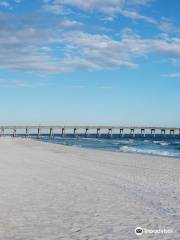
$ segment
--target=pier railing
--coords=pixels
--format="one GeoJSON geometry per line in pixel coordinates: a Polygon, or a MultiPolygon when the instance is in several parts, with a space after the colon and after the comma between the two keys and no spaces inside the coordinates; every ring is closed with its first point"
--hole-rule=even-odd
{"type": "Polygon", "coordinates": [[[124,136],[125,133],[127,133],[133,136],[134,136],[138,133],[145,137],[147,133],[151,133],[154,137],[158,132],[163,135],[169,134],[172,135],[179,134],[180,136],[180,128],[162,127],[146,126],[148,127],[128,126],[96,126],[76,125],[78,126],[71,125],[67,126],[59,125],[36,125],[28,126],[25,125],[21,126],[0,126],[0,136],[4,135],[6,131],[7,132],[8,132],[14,137],[16,136],[18,131],[24,132],[24,133],[27,138],[32,130],[36,132],[38,139],[45,130],[49,132],[49,136],[52,137],[57,133],[64,137],[65,137],[67,131],[72,130],[75,137],[76,135],[77,137],[78,131],[84,132],[85,136],[87,136],[90,132],[95,130],[97,138],[101,136],[101,131],[105,131],[110,136],[112,136],[114,132],[116,135],[119,131],[120,136],[124,136]]]}

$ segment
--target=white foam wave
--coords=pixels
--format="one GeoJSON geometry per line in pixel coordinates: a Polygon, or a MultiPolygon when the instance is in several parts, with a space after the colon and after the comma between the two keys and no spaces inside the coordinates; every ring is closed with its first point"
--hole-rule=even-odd
{"type": "Polygon", "coordinates": [[[162,146],[166,146],[170,144],[169,143],[164,141],[153,141],[153,143],[158,144],[162,146]]]}
{"type": "Polygon", "coordinates": [[[125,152],[134,153],[138,153],[147,154],[154,155],[165,156],[176,157],[180,155],[176,153],[172,153],[167,151],[160,151],[151,149],[147,150],[149,149],[143,149],[132,147],[126,146],[122,146],[124,147],[120,147],[120,151],[125,152]]]}
{"type": "Polygon", "coordinates": [[[98,138],[84,137],[83,138],[81,137],[77,138],[79,137],[75,138],[71,138],[74,139],[72,140],[77,139],[81,141],[86,141],[99,142],[103,142],[104,140],[105,139],[98,138]]]}
{"type": "Polygon", "coordinates": [[[161,142],[160,145],[162,146],[166,146],[170,144],[167,142],[161,142]]]}
{"type": "Polygon", "coordinates": [[[131,139],[128,140],[120,140],[119,143],[123,144],[127,144],[132,143],[135,141],[131,139]]]}

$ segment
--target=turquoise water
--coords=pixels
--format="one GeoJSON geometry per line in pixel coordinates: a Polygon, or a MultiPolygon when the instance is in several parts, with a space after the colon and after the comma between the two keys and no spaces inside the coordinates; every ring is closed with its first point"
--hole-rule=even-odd
{"type": "MultiPolygon", "coordinates": [[[[62,137],[59,135],[54,135],[54,139],[50,139],[48,134],[43,134],[39,140],[42,141],[71,146],[75,146],[83,148],[89,148],[94,149],[107,150],[119,152],[140,153],[145,154],[156,155],[176,157],[180,157],[180,135],[173,135],[175,136],[169,135],[164,136],[162,135],[156,135],[155,139],[150,133],[144,137],[140,134],[133,137],[128,134],[121,138],[118,134],[115,134],[111,137],[102,134],[98,139],[95,134],[92,134],[87,137],[85,137],[83,133],[75,137],[71,134],[65,136],[67,137],[62,137]]],[[[36,134],[29,137],[37,138],[36,134]]]]}

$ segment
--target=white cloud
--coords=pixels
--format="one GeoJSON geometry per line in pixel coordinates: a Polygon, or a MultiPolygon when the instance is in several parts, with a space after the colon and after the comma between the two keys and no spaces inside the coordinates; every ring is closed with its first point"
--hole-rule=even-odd
{"type": "Polygon", "coordinates": [[[146,16],[140,14],[136,11],[124,10],[119,10],[119,13],[124,16],[132,19],[133,20],[142,20],[148,22],[148,23],[157,24],[157,22],[154,18],[146,16]]]}
{"type": "Polygon", "coordinates": [[[120,41],[113,40],[113,39],[105,35],[100,35],[96,34],[96,35],[89,34],[82,32],[72,32],[74,33],[65,34],[64,36],[64,40],[68,45],[69,46],[71,51],[68,53],[67,51],[67,56],[72,59],[74,55],[76,55],[84,61],[86,60],[87,66],[90,70],[97,69],[105,69],[103,68],[109,69],[114,68],[125,67],[136,68],[137,66],[136,64],[131,62],[130,55],[127,48],[124,48],[124,44],[120,41]]]}
{"type": "Polygon", "coordinates": [[[127,28],[122,31],[119,39],[108,36],[105,34],[94,34],[85,32],[83,24],[74,20],[67,19],[59,20],[56,23],[47,25],[45,28],[38,25],[34,25],[30,22],[26,21],[22,22],[20,19],[3,15],[3,18],[0,17],[0,25],[1,29],[0,34],[0,69],[7,69],[24,71],[43,72],[52,73],[73,71],[81,69],[85,69],[91,71],[105,69],[115,69],[124,67],[129,68],[137,68],[136,59],[142,57],[150,55],[148,54],[165,55],[168,60],[168,58],[173,59],[180,57],[180,38],[168,38],[170,37],[153,39],[145,39],[133,33],[131,29],[127,28]]]}
{"type": "Polygon", "coordinates": [[[161,22],[160,20],[159,28],[162,32],[169,33],[180,33],[180,28],[175,26],[171,20],[166,18],[162,18],[161,22]]]}
{"type": "Polygon", "coordinates": [[[129,18],[133,20],[140,20],[148,22],[148,23],[157,24],[157,21],[151,17],[140,14],[135,8],[137,6],[142,5],[146,5],[146,7],[148,3],[152,1],[153,0],[103,0],[105,1],[99,0],[91,0],[87,1],[81,0],[68,0],[64,1],[60,0],[53,0],[51,1],[45,1],[45,4],[43,8],[47,11],[57,14],[61,14],[63,12],[59,9],[66,7],[65,11],[64,9],[64,14],[67,10],[67,7],[75,7],[87,12],[88,13],[95,12],[99,12],[105,14],[110,20],[114,19],[114,16],[119,15],[129,18]]]}
{"type": "Polygon", "coordinates": [[[171,61],[171,63],[175,66],[180,66],[180,59],[172,58],[171,61]]]}
{"type": "Polygon", "coordinates": [[[104,90],[108,90],[117,89],[117,86],[100,86],[99,89],[104,90]]]}
{"type": "Polygon", "coordinates": [[[11,6],[9,2],[5,1],[0,1],[0,5],[1,7],[10,8],[11,6]]]}
{"type": "Polygon", "coordinates": [[[145,39],[138,37],[133,37],[132,35],[132,38],[126,38],[122,40],[124,47],[128,48],[133,52],[137,54],[150,53],[160,54],[164,54],[168,56],[178,55],[179,57],[180,53],[180,39],[172,38],[167,41],[163,39],[145,39]]]}
{"type": "Polygon", "coordinates": [[[49,85],[44,82],[35,81],[21,80],[14,80],[4,79],[0,79],[0,87],[9,88],[35,88],[48,86],[49,85]]]}
{"type": "Polygon", "coordinates": [[[177,73],[171,73],[163,75],[164,76],[170,78],[180,78],[180,72],[175,72],[177,73]]]}
{"type": "Polygon", "coordinates": [[[64,9],[61,5],[55,4],[46,4],[44,5],[43,6],[43,10],[47,12],[59,15],[59,14],[63,14],[64,10],[64,9]]]}
{"type": "Polygon", "coordinates": [[[87,1],[81,0],[64,0],[66,1],[59,0],[55,0],[51,2],[55,3],[53,4],[58,4],[69,5],[73,6],[86,10],[94,10],[103,11],[103,9],[111,8],[118,7],[116,8],[127,6],[144,5],[151,1],[147,0],[103,0],[105,1],[99,0],[91,0],[87,1]]]}
{"type": "Polygon", "coordinates": [[[83,85],[69,85],[64,87],[66,89],[83,89],[87,88],[83,85]]]}
{"type": "MultiPolygon", "coordinates": [[[[81,0],[43,0],[43,10],[54,14],[63,15],[50,17],[40,11],[40,15],[33,19],[23,16],[23,20],[19,17],[4,14],[0,14],[0,68],[13,70],[52,73],[75,71],[81,69],[89,70],[89,71],[105,69],[118,69],[124,67],[134,69],[138,68],[137,59],[153,55],[166,56],[165,60],[172,59],[172,63],[178,65],[180,54],[180,38],[176,37],[172,37],[169,33],[176,32],[180,32],[179,28],[166,18],[162,18],[159,26],[154,18],[139,14],[136,10],[137,6],[146,5],[152,1],[146,0],[103,0],[91,0],[87,1],[81,0]],[[119,14],[134,20],[142,20],[156,25],[163,33],[155,38],[144,38],[136,34],[132,29],[127,27],[120,31],[120,35],[110,35],[101,25],[102,31],[99,30],[101,26],[90,26],[90,24],[86,27],[85,23],[79,22],[78,17],[73,14],[68,16],[64,13],[73,6],[86,12],[99,12],[104,14],[101,18],[112,20],[115,16],[119,14]],[[103,32],[107,34],[99,34],[103,32]]],[[[10,1],[0,1],[0,5],[9,8],[11,7],[10,1]]],[[[174,73],[167,75],[170,77],[179,77],[178,73],[174,73]]],[[[20,4],[19,0],[13,1],[20,4]]]]}
{"type": "Polygon", "coordinates": [[[59,26],[66,29],[66,30],[69,29],[76,29],[81,28],[85,25],[83,23],[73,20],[66,19],[62,21],[59,23],[59,26]]]}
{"type": "Polygon", "coordinates": [[[122,40],[115,40],[105,35],[93,35],[81,32],[76,32],[65,36],[66,40],[65,40],[72,48],[75,52],[81,56],[81,58],[85,58],[95,64],[97,68],[112,68],[125,67],[136,68],[137,66],[134,61],[136,58],[146,56],[150,54],[162,55],[166,55],[167,57],[174,56],[180,56],[180,39],[169,39],[168,41],[163,39],[143,39],[139,37],[135,36],[122,36],[122,40]]]}
{"type": "Polygon", "coordinates": [[[17,4],[21,2],[21,0],[12,0],[14,1],[6,0],[0,0],[0,7],[7,8],[8,9],[12,9],[12,7],[14,3],[17,4]]]}

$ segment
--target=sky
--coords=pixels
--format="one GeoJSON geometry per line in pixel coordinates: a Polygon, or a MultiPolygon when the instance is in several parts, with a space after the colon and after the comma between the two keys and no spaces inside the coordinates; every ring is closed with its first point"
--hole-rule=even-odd
{"type": "Polygon", "coordinates": [[[180,15],[180,0],[91,0],[87,1],[81,0],[0,0],[0,125],[11,124],[95,124],[110,125],[167,126],[180,127],[180,15]]]}

